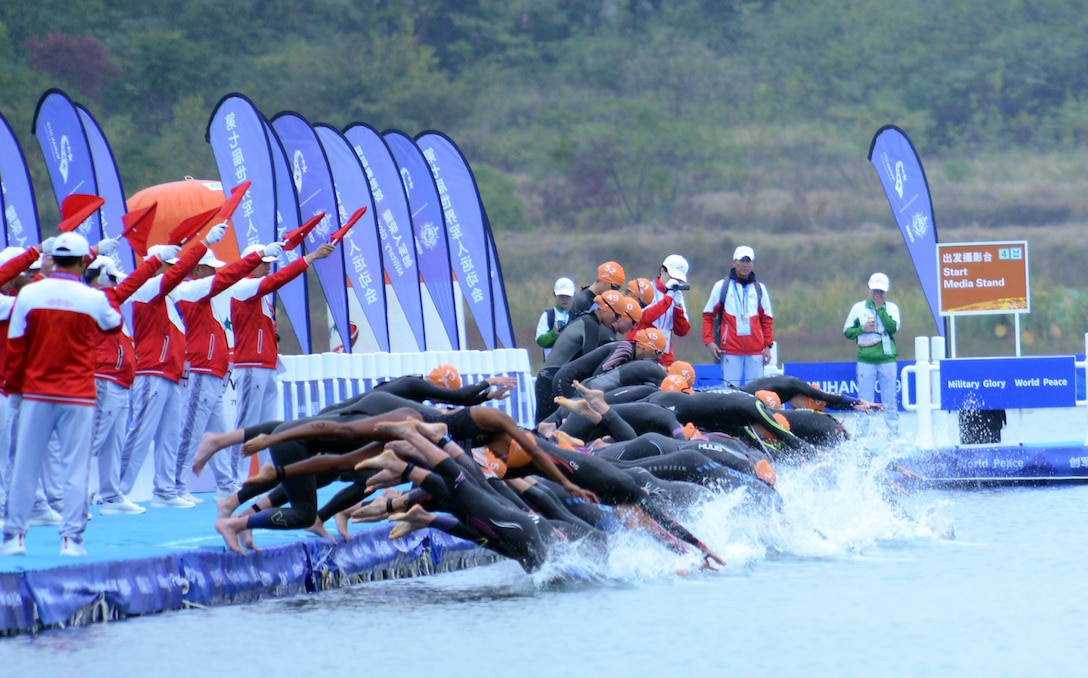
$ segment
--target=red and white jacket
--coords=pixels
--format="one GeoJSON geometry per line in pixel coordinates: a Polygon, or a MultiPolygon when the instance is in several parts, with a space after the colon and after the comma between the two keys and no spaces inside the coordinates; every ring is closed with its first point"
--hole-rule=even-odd
{"type": "Polygon", "coordinates": [[[231,298],[231,319],[234,335],[233,364],[238,367],[275,369],[278,357],[278,344],[276,338],[276,328],[271,300],[267,295],[273,293],[305,271],[308,265],[304,257],[300,257],[293,262],[272,274],[259,278],[246,278],[233,285],[228,292],[231,298]]]}
{"type": "Polygon", "coordinates": [[[185,357],[189,364],[189,373],[203,373],[225,378],[229,366],[230,352],[224,328],[214,314],[211,303],[212,298],[227,290],[261,263],[262,256],[260,252],[254,252],[246,257],[220,269],[213,276],[185,281],[169,295],[175,302],[185,324],[185,357]]]}
{"type": "Polygon", "coordinates": [[[46,279],[27,285],[20,291],[11,315],[6,363],[6,391],[10,394],[22,394],[23,399],[94,407],[96,396],[94,375],[95,361],[95,345],[101,330],[120,330],[122,319],[119,312],[101,291],[89,287],[75,275],[58,271],[46,279]]]}
{"type": "MultiPolygon", "coordinates": [[[[2,387],[7,348],[7,339],[11,314],[14,307],[16,298],[14,294],[0,293],[0,395],[6,395],[2,387]]],[[[36,248],[32,247],[0,267],[0,288],[5,285],[27,270],[40,256],[40,252],[36,248]]]]}
{"type": "MultiPolygon", "coordinates": [[[[667,341],[666,351],[659,357],[658,362],[666,367],[670,365],[675,361],[672,343],[673,334],[683,337],[689,333],[691,327],[683,303],[675,304],[672,297],[668,295],[660,279],[654,278],[654,300],[643,309],[642,317],[635,330],[641,329],[652,326],[664,331],[667,341]]],[[[630,333],[628,338],[634,339],[634,333],[630,333]]]]}
{"type": "MultiPolygon", "coordinates": [[[[123,324],[120,332],[102,332],[96,346],[96,360],[95,377],[116,383],[126,388],[130,388],[134,380],[136,368],[134,341],[123,324]]],[[[134,272],[114,287],[102,290],[117,310],[155,274],[162,264],[160,260],[150,256],[134,272]]]]}
{"type": "Polygon", "coordinates": [[[183,375],[185,356],[185,327],[173,302],[168,296],[185,278],[207,250],[207,246],[201,241],[182,254],[178,262],[165,272],[150,279],[130,297],[133,308],[134,340],[136,360],[136,376],[159,376],[178,383],[183,375]]]}

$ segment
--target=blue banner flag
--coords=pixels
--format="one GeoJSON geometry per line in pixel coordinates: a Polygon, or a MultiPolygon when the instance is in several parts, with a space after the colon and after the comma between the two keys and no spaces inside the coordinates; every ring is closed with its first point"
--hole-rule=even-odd
{"type": "MultiPolygon", "coordinates": [[[[325,152],[332,173],[340,222],[344,223],[362,206],[367,209],[357,224],[345,234],[343,244],[345,263],[352,288],[381,350],[387,352],[391,351],[381,245],[372,198],[363,167],[347,139],[334,127],[318,123],[315,128],[325,152]]],[[[350,352],[352,344],[346,343],[345,351],[350,352]]],[[[398,346],[398,352],[412,352],[398,346]]]]}
{"type": "Polygon", "coordinates": [[[250,100],[242,95],[234,93],[223,97],[216,106],[209,120],[205,136],[213,151],[225,197],[229,197],[234,188],[247,181],[251,182],[231,220],[240,253],[252,244],[266,244],[274,241],[277,203],[271,148],[266,133],[263,117],[250,100]]]}
{"type": "Polygon", "coordinates": [[[1075,356],[1042,356],[1007,358],[956,359],[940,361],[941,410],[1021,409],[1076,406],[1077,393],[1075,356]]]}
{"type": "MultiPolygon", "coordinates": [[[[302,223],[290,165],[282,143],[269,124],[262,116],[262,120],[272,153],[276,196],[276,239],[282,241],[288,232],[298,228],[302,223]]],[[[309,309],[308,277],[301,274],[280,288],[278,298],[286,313],[300,345],[301,354],[307,355],[311,353],[311,327],[309,309]]],[[[289,265],[302,255],[303,249],[299,247],[291,250],[285,250],[283,256],[289,265]]]]}
{"type": "Polygon", "coordinates": [[[453,350],[461,350],[449,249],[442,208],[436,185],[421,151],[409,136],[397,130],[388,130],[382,133],[400,169],[401,180],[409,201],[413,230],[417,245],[417,260],[424,286],[442,323],[447,338],[453,350]]]}
{"type": "MultiPolygon", "coordinates": [[[[500,334],[497,327],[496,300],[505,303],[505,299],[497,299],[493,282],[492,253],[488,245],[488,230],[485,216],[474,178],[466,160],[452,140],[438,132],[426,132],[417,136],[415,140],[427,162],[437,188],[444,214],[453,270],[487,349],[495,350],[500,334]]],[[[512,349],[512,338],[504,333],[503,344],[512,349]]]]}
{"type": "MultiPolygon", "coordinates": [[[[119,241],[118,248],[112,256],[128,272],[134,271],[136,266],[136,256],[128,240],[121,235],[124,229],[123,217],[127,212],[125,192],[111,147],[97,122],[88,110],[80,104],[76,104],[91,152],[93,167],[99,195],[106,201],[99,210],[103,235],[119,241]]],[[[131,305],[122,306],[123,311],[130,311],[131,305]]]]}
{"type": "Polygon", "coordinates": [[[927,178],[914,146],[904,132],[896,126],[888,125],[881,128],[873,138],[868,157],[875,169],[883,186],[893,213],[906,244],[940,336],[945,336],[945,323],[939,312],[938,283],[938,266],[936,248],[938,238],[927,178]]]}
{"type": "MultiPolygon", "coordinates": [[[[32,133],[37,137],[51,181],[58,208],[68,196],[76,193],[98,195],[93,158],[84,128],[76,106],[64,92],[58,89],[50,89],[39,99],[32,126],[32,133]]],[[[98,210],[75,230],[93,244],[101,240],[103,235],[98,210]]]]}
{"type": "Polygon", "coordinates": [[[378,131],[362,123],[354,123],[345,129],[344,135],[350,143],[365,171],[374,205],[374,213],[383,250],[385,271],[415,339],[418,352],[427,350],[420,284],[420,275],[416,259],[417,244],[414,236],[407,198],[396,163],[388,146],[378,131]]]}
{"type": "Polygon", "coordinates": [[[12,129],[4,117],[0,114],[0,190],[0,204],[3,208],[4,224],[2,246],[15,246],[24,248],[36,245],[42,241],[40,231],[35,196],[29,173],[21,147],[12,129]]]}
{"type": "MultiPolygon", "coordinates": [[[[316,133],[308,121],[297,113],[281,112],[274,116],[271,123],[288,156],[301,215],[308,218],[324,211],[327,215],[303,242],[308,254],[327,241],[329,236],[340,227],[335,190],[328,162],[316,133]]],[[[343,247],[339,247],[328,257],[314,262],[317,275],[327,300],[331,317],[345,349],[351,346],[343,247]]]]}

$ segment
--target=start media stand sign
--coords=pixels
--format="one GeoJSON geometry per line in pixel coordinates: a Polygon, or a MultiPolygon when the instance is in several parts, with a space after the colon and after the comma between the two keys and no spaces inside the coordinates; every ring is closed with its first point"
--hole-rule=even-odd
{"type": "Polygon", "coordinates": [[[951,243],[937,244],[939,307],[941,316],[974,314],[1029,313],[1028,254],[1027,241],[1007,242],[951,243]]]}
{"type": "Polygon", "coordinates": [[[961,359],[941,360],[940,368],[941,410],[1021,409],[1063,407],[1075,407],[1077,397],[1075,355],[1034,357],[961,359]]]}

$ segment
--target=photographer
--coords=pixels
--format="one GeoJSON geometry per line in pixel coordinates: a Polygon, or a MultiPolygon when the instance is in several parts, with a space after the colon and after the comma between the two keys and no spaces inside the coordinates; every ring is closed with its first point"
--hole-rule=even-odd
{"type": "Polygon", "coordinates": [[[654,282],[654,300],[643,309],[642,320],[627,338],[632,339],[636,330],[654,326],[662,331],[667,341],[667,346],[659,359],[659,363],[667,367],[674,362],[672,343],[672,336],[687,336],[691,326],[686,314],[683,291],[691,289],[687,279],[689,267],[687,260],[679,254],[671,254],[664,259],[654,282]]]}

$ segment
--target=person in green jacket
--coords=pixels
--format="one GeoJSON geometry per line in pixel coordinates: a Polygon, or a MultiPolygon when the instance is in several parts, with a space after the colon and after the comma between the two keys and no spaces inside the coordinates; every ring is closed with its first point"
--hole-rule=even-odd
{"type": "Polygon", "coordinates": [[[536,331],[536,342],[544,351],[544,358],[548,356],[561,330],[570,321],[570,309],[576,289],[575,284],[570,278],[562,277],[555,281],[554,292],[556,303],[554,307],[548,309],[541,314],[536,331]]]}
{"type": "MultiPolygon", "coordinates": [[[[877,384],[879,383],[880,400],[884,405],[884,419],[890,435],[894,437],[898,435],[898,408],[896,362],[898,355],[894,336],[901,326],[899,307],[885,298],[891,284],[886,274],[878,272],[872,274],[868,281],[869,295],[867,299],[858,302],[851,308],[843,327],[844,337],[857,343],[857,368],[858,398],[874,403],[877,384]]],[[[867,415],[859,418],[856,433],[860,436],[868,433],[869,419],[867,415]]]]}

